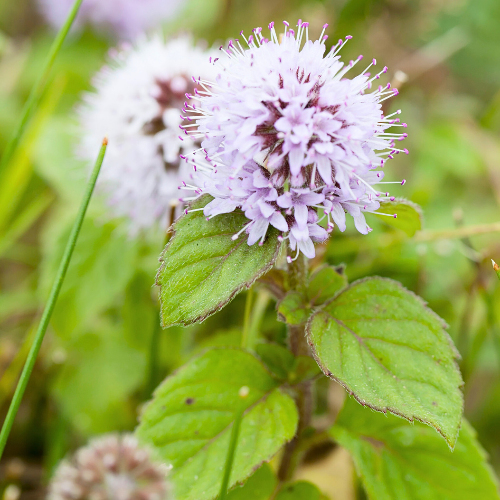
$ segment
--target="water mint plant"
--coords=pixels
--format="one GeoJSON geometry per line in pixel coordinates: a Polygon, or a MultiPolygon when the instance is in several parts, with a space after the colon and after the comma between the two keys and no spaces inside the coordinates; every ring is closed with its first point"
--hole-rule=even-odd
{"type": "Polygon", "coordinates": [[[213,62],[217,74],[213,80],[195,78],[197,86],[182,109],[185,135],[201,141],[201,148],[183,158],[194,170],[181,186],[192,191],[185,214],[174,223],[172,238],[163,251],[159,273],[162,327],[199,323],[226,306],[240,291],[255,286],[263,293],[271,293],[276,301],[277,319],[286,324],[287,336],[240,347],[211,349],[194,358],[160,385],[141,415],[137,435],[171,464],[175,495],[184,500],[210,499],[226,497],[226,483],[236,498],[254,498],[256,484],[268,492],[261,498],[290,498],[320,498],[320,493],[313,484],[291,483],[306,453],[318,443],[341,442],[351,453],[370,498],[441,498],[440,476],[450,474],[444,498],[463,498],[482,489],[484,498],[497,498],[496,486],[468,424],[463,421],[463,383],[457,362],[459,355],[446,331],[447,325],[419,298],[396,281],[372,276],[349,284],[343,267],[325,266],[315,244],[336,245],[337,232],[346,230],[346,214],[352,215],[356,229],[364,235],[371,231],[366,217],[384,216],[393,221],[399,210],[404,216],[400,228],[420,220],[419,208],[385,191],[387,160],[406,150],[399,143],[407,137],[397,111],[386,115],[381,103],[399,92],[382,81],[387,68],[371,73],[375,59],[356,76],[349,78],[362,57],[344,64],[339,53],[350,36],[327,50],[325,28],[317,40],[309,39],[308,23],[299,21],[295,30],[286,21],[283,33],[278,34],[271,22],[267,38],[259,27],[250,36],[230,41],[213,62]],[[315,424],[316,384],[323,374],[342,385],[350,396],[338,421],[325,432],[315,424]],[[396,481],[392,454],[404,454],[414,446],[396,481]],[[475,475],[464,475],[469,455],[480,468],[475,475]],[[399,483],[408,477],[406,470],[414,471],[412,493],[399,483]],[[266,479],[266,462],[272,463],[271,480],[266,479]],[[238,397],[243,386],[247,398],[238,397]]]}
{"type": "MultiPolygon", "coordinates": [[[[7,411],[0,433],[0,494],[11,500],[27,495],[62,500],[500,500],[497,480],[481,441],[498,469],[496,429],[500,351],[498,266],[490,259],[500,248],[478,246],[486,234],[500,231],[499,223],[484,221],[494,197],[481,196],[479,213],[472,203],[480,185],[498,188],[491,150],[498,119],[496,100],[480,117],[463,120],[464,106],[429,68],[442,69],[444,59],[464,46],[465,31],[454,29],[420,48],[431,9],[414,10],[410,24],[388,22],[412,4],[372,6],[359,0],[317,3],[294,0],[294,11],[306,2],[311,22],[267,24],[228,40],[235,16],[252,27],[264,8],[287,12],[287,2],[164,1],[148,0],[84,1],[77,22],[113,32],[114,37],[95,36],[95,30],[76,29],[49,81],[49,71],[82,2],[77,0],[54,46],[46,69],[29,97],[11,141],[5,143],[0,169],[4,197],[0,197],[0,325],[10,331],[0,337],[0,406],[7,411]],[[96,184],[108,205],[87,207],[96,184]],[[84,189],[82,178],[91,175],[72,232],[69,225],[84,189]],[[158,33],[157,26],[183,8],[185,16],[158,33]],[[438,228],[448,209],[457,227],[438,228]],[[425,204],[429,229],[423,227],[423,211],[403,195],[425,204]],[[57,276],[40,322],[37,312],[57,276]],[[39,322],[41,326],[23,341],[23,333],[39,322]],[[476,216],[481,224],[468,226],[464,219],[476,216]],[[454,205],[467,199],[468,211],[454,205]],[[116,37],[132,41],[109,45],[116,37]],[[336,21],[335,31],[321,20],[336,21]],[[483,182],[489,168],[492,182],[483,182]]],[[[0,90],[0,147],[34,70],[20,71],[23,59],[36,70],[37,37],[32,49],[9,39],[10,27],[0,34],[0,66],[6,77],[0,90]]],[[[481,102],[466,87],[488,92],[482,68],[476,75],[466,72],[482,86],[461,85],[461,102],[481,102]]],[[[38,0],[55,26],[66,3],[38,0]]],[[[454,22],[462,6],[453,6],[454,22]]],[[[474,4],[474,16],[485,8],[474,4]]]]}

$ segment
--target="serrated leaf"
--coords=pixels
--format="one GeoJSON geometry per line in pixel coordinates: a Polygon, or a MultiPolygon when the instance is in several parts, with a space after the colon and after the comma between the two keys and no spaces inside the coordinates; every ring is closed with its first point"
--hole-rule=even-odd
{"type": "Polygon", "coordinates": [[[289,484],[284,485],[276,496],[276,500],[324,500],[325,498],[319,489],[313,484],[309,482],[305,481],[297,481],[297,482],[289,484]]]}
{"type": "Polygon", "coordinates": [[[499,500],[497,486],[493,473],[486,460],[486,455],[477,441],[474,430],[466,421],[462,421],[462,428],[455,448],[452,453],[433,430],[419,423],[411,425],[401,419],[391,415],[385,416],[371,412],[357,404],[352,399],[347,401],[330,433],[336,441],[350,452],[370,500],[499,500]]]}
{"type": "Polygon", "coordinates": [[[306,301],[302,295],[296,291],[289,291],[286,295],[277,305],[278,317],[280,321],[293,325],[298,325],[306,322],[310,313],[310,309],[306,303],[306,301]]]}
{"type": "Polygon", "coordinates": [[[175,233],[163,252],[160,260],[162,264],[155,279],[160,288],[162,324],[164,328],[175,325],[187,325],[202,321],[222,308],[243,288],[249,288],[253,282],[272,267],[278,255],[280,247],[277,230],[270,228],[267,233],[267,240],[261,245],[248,246],[245,235],[233,241],[232,236],[241,230],[248,221],[241,211],[219,215],[207,221],[201,209],[212,199],[209,195],[204,195],[192,204],[191,209],[195,211],[182,216],[174,225],[175,233]]]}
{"type": "Polygon", "coordinates": [[[269,500],[277,484],[277,479],[271,468],[268,464],[265,464],[260,468],[242,485],[238,485],[228,493],[226,500],[269,500]]]}
{"type": "Polygon", "coordinates": [[[463,384],[456,362],[458,354],[445,330],[444,322],[428,308],[422,300],[394,281],[381,278],[371,278],[355,282],[322,309],[313,315],[307,326],[308,339],[316,359],[325,374],[341,383],[360,403],[382,412],[390,411],[411,420],[415,419],[432,426],[443,436],[452,448],[456,440],[461,420],[463,397],[459,387],[463,384]]]}
{"type": "Polygon", "coordinates": [[[230,481],[231,486],[246,479],[259,465],[268,460],[288,441],[295,435],[298,419],[298,413],[293,399],[281,391],[279,383],[254,355],[239,349],[216,349],[207,352],[190,362],[166,380],[155,392],[154,399],[145,407],[137,433],[140,440],[154,447],[162,458],[173,465],[172,478],[177,498],[185,500],[210,500],[219,493],[233,422],[239,411],[244,410],[230,481]],[[250,388],[247,398],[239,397],[239,389],[244,386],[250,388]]]}
{"type": "Polygon", "coordinates": [[[393,202],[382,202],[378,211],[384,214],[397,215],[397,218],[389,217],[386,215],[377,215],[377,211],[373,213],[386,224],[397,229],[404,231],[409,237],[413,237],[417,231],[422,230],[422,210],[418,205],[408,200],[402,199],[397,199],[393,202]]]}
{"type": "Polygon", "coordinates": [[[347,277],[342,266],[335,267],[331,266],[323,266],[313,272],[309,280],[308,293],[310,302],[312,306],[320,305],[333,298],[335,294],[347,286],[347,277]]]}

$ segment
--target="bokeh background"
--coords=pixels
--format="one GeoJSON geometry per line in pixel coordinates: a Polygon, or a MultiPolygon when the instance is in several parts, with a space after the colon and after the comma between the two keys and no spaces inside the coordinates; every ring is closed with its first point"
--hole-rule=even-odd
{"type": "MultiPolygon", "coordinates": [[[[327,22],[331,42],[349,34],[354,37],[341,52],[345,61],[363,54],[389,67],[389,79],[402,93],[386,103],[388,112],[401,108],[403,121],[407,122],[409,156],[400,155],[386,167],[388,177],[408,180],[404,187],[396,186],[391,192],[421,205],[425,228],[413,238],[369,218],[375,230],[367,236],[358,235],[352,224],[343,235],[335,231],[322,253],[330,264],[345,264],[350,281],[373,274],[395,278],[422,297],[450,326],[449,330],[462,355],[461,366],[465,381],[466,415],[476,429],[495,469],[500,474],[500,283],[491,268],[491,257],[500,261],[500,4],[495,0],[186,0],[175,19],[162,28],[168,35],[187,30],[212,45],[273,21],[309,20],[312,37],[327,22]]],[[[95,197],[79,240],[68,276],[0,468],[0,494],[7,500],[44,498],[44,486],[55,465],[67,453],[98,433],[135,428],[138,410],[159,381],[207,345],[239,344],[245,296],[241,294],[228,308],[199,326],[160,332],[154,277],[165,234],[153,231],[130,239],[122,221],[109,221],[103,201],[95,197]]],[[[85,186],[87,168],[72,154],[77,141],[74,109],[83,91],[91,89],[91,76],[105,63],[107,52],[119,42],[109,33],[87,29],[73,33],[64,45],[43,100],[14,159],[0,177],[0,415],[4,417],[85,186]]],[[[54,35],[30,0],[0,1],[0,151],[5,145],[35,79],[39,74],[54,35]]],[[[316,457],[300,472],[325,484],[335,500],[363,499],[347,456],[338,450],[326,450],[323,457],[316,457]]],[[[284,339],[284,326],[276,322],[274,305],[263,292],[254,304],[253,338],[284,339]]],[[[323,381],[317,386],[326,403],[317,409],[319,419],[327,408],[327,395],[336,402],[343,392],[323,381]]]]}

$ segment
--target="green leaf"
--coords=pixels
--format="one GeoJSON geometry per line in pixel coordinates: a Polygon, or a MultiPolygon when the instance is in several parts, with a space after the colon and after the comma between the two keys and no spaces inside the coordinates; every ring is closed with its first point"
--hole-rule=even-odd
{"type": "Polygon", "coordinates": [[[142,441],[153,446],[164,460],[174,466],[172,477],[177,498],[185,500],[208,500],[216,497],[220,489],[232,425],[238,412],[244,409],[245,413],[242,422],[230,482],[231,486],[246,479],[259,465],[268,460],[288,441],[295,435],[298,421],[298,413],[293,399],[282,392],[277,381],[259,360],[249,353],[239,349],[214,349],[193,360],[167,379],[156,391],[153,401],[147,405],[136,434],[142,441]],[[244,386],[250,388],[247,398],[239,397],[239,389],[244,386]]]}
{"type": "Polygon", "coordinates": [[[417,231],[422,230],[422,210],[418,205],[408,200],[402,199],[397,199],[393,202],[381,202],[378,212],[391,215],[396,214],[397,218],[380,215],[374,214],[386,224],[397,229],[404,231],[409,237],[413,237],[417,231]]]}
{"type": "Polygon", "coordinates": [[[308,340],[318,363],[325,374],[342,384],[360,403],[382,412],[390,411],[411,420],[415,419],[432,426],[443,436],[452,448],[456,440],[461,420],[463,397],[459,387],[463,384],[456,362],[458,354],[445,330],[445,325],[441,319],[425,306],[423,301],[396,282],[381,278],[371,278],[354,283],[311,317],[307,327],[308,340]]]}
{"type": "Polygon", "coordinates": [[[226,498],[228,500],[269,500],[277,484],[277,480],[271,468],[268,464],[264,464],[261,468],[256,471],[243,485],[237,485],[234,489],[230,491],[226,498]]]}
{"type": "Polygon", "coordinates": [[[286,295],[277,305],[278,317],[280,321],[293,325],[298,325],[306,322],[310,313],[310,309],[302,295],[296,291],[289,291],[286,295]]]}
{"type": "Polygon", "coordinates": [[[324,500],[325,498],[319,489],[313,484],[309,482],[305,481],[297,481],[297,482],[285,485],[281,489],[277,495],[275,500],[324,500]]]}
{"type": "Polygon", "coordinates": [[[239,292],[244,288],[249,288],[252,283],[272,267],[278,255],[280,247],[277,230],[271,228],[263,245],[249,246],[244,235],[233,241],[232,236],[241,230],[248,221],[241,211],[219,215],[207,221],[201,209],[213,198],[205,195],[192,204],[191,209],[196,210],[183,216],[174,224],[175,234],[165,249],[161,257],[162,264],[156,279],[161,289],[160,293],[162,316],[162,323],[164,328],[177,324],[184,325],[200,322],[224,307],[239,292]]]}
{"type": "Polygon", "coordinates": [[[345,274],[343,265],[335,267],[331,266],[323,266],[312,273],[309,281],[308,292],[310,302],[312,306],[320,305],[333,298],[335,294],[347,286],[347,277],[345,274]]]}
{"type": "Polygon", "coordinates": [[[368,495],[371,500],[468,500],[472,499],[491,500],[499,500],[496,482],[492,471],[487,463],[485,453],[476,439],[475,432],[464,419],[455,449],[452,453],[435,432],[420,423],[410,425],[401,419],[391,415],[385,416],[371,412],[359,406],[352,400],[347,400],[334,427],[330,431],[332,437],[350,452],[368,495]]]}
{"type": "Polygon", "coordinates": [[[334,297],[336,293],[347,286],[347,278],[344,273],[344,266],[334,267],[326,265],[316,270],[311,276],[308,284],[307,293],[307,297],[296,291],[290,291],[285,296],[277,305],[278,319],[283,322],[293,325],[297,325],[305,323],[310,316],[312,308],[320,305],[334,297]]]}

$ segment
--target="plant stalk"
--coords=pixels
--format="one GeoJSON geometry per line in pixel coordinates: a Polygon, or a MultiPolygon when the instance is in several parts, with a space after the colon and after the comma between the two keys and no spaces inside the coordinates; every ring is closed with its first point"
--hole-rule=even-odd
{"type": "Polygon", "coordinates": [[[104,140],[90,178],[87,185],[77,217],[71,233],[54,283],[51,290],[50,295],[29,353],[0,433],[0,458],[1,458],[14,421],[38,355],[59,294],[81,229],[82,225],[101,167],[105,154],[107,146],[107,139],[104,140]]]}
{"type": "MultiPolygon", "coordinates": [[[[313,402],[312,381],[306,381],[296,386],[296,394],[295,399],[299,414],[299,421],[296,436],[285,447],[284,454],[278,472],[278,477],[281,482],[289,481],[292,477],[295,470],[299,463],[301,453],[300,446],[303,431],[309,426],[311,421],[313,408],[313,402]]],[[[304,256],[300,254],[297,259],[288,264],[288,289],[306,294],[307,289],[308,271],[306,260],[304,256]]],[[[307,343],[305,328],[305,324],[299,325],[288,325],[289,342],[292,353],[296,356],[304,356],[309,355],[309,347],[307,343]]]]}
{"type": "Polygon", "coordinates": [[[249,288],[247,292],[245,304],[243,329],[242,331],[241,346],[244,348],[249,348],[249,341],[250,319],[252,310],[254,291],[253,293],[253,288],[249,288]]]}
{"type": "Polygon", "coordinates": [[[10,161],[22,137],[26,127],[44,92],[48,82],[49,76],[57,56],[75,19],[83,0],[75,0],[71,10],[64,24],[59,31],[52,45],[42,73],[33,87],[23,109],[20,120],[14,131],[14,132],[6,147],[0,160],[0,173],[3,172],[10,161]]]}

